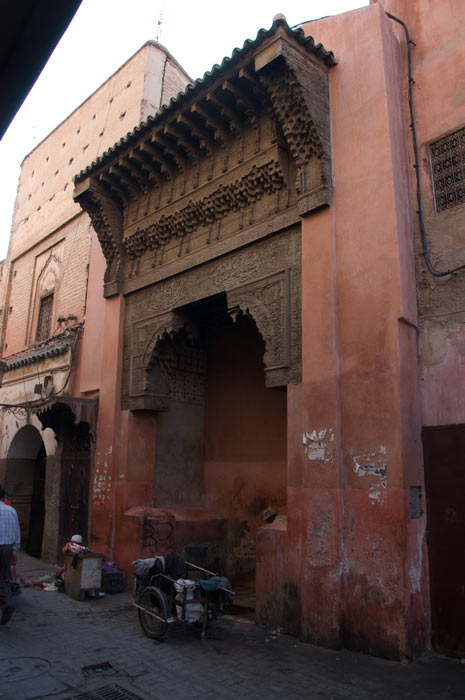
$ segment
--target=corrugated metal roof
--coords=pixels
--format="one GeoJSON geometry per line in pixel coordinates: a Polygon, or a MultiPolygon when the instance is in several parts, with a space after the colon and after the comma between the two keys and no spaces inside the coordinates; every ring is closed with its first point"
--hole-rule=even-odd
{"type": "Polygon", "coordinates": [[[301,28],[292,30],[284,19],[276,19],[269,30],[260,29],[255,40],[247,39],[242,48],[235,48],[231,57],[225,57],[220,65],[216,64],[199,79],[192,84],[188,85],[185,91],[178,94],[177,98],[172,98],[168,105],[164,105],[156,115],[150,116],[134,128],[85,168],[75,175],[74,182],[78,182],[90,174],[99,166],[105,163],[112,157],[129,146],[155,125],[163,120],[185,102],[216,79],[221,73],[241,60],[250,52],[257,47],[266,39],[273,36],[279,27],[283,27],[288,35],[292,37],[309,52],[313,53],[328,66],[334,66],[337,62],[332,51],[327,51],[320,42],[316,44],[312,36],[306,36],[301,28]]]}

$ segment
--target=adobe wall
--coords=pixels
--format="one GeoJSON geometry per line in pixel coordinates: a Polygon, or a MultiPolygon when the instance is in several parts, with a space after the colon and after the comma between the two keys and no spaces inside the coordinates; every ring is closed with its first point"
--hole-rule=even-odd
{"type": "Polygon", "coordinates": [[[395,658],[423,649],[427,635],[428,588],[426,562],[425,517],[412,521],[408,508],[410,487],[422,483],[419,407],[412,398],[417,390],[415,323],[415,291],[413,283],[411,233],[407,193],[407,166],[400,87],[400,55],[387,18],[374,6],[311,23],[307,30],[335,52],[339,64],[330,74],[334,187],[333,208],[303,219],[303,386],[292,390],[291,404],[301,416],[297,424],[304,438],[299,449],[296,435],[290,463],[289,510],[300,514],[289,526],[290,569],[298,572],[302,560],[301,582],[296,581],[302,607],[302,634],[314,642],[336,645],[342,641],[348,646],[395,658]]]}
{"type": "MultiPolygon", "coordinates": [[[[73,315],[72,326],[84,323],[84,330],[79,340],[76,357],[68,347],[65,353],[44,351],[5,375],[1,392],[1,401],[15,405],[28,401],[38,403],[41,397],[35,390],[48,372],[53,378],[53,386],[58,394],[95,398],[101,385],[102,361],[107,359],[101,337],[105,306],[102,291],[104,267],[102,253],[89,219],[72,200],[73,176],[182,89],[189,79],[177,62],[161,47],[149,41],[47,137],[23,161],[14,214],[8,257],[2,265],[1,291],[3,319],[2,328],[2,356],[11,356],[37,343],[36,334],[40,297],[48,291],[53,291],[50,335],[65,330],[65,323],[58,327],[57,317],[73,315]]],[[[44,527],[42,557],[54,561],[63,534],[60,523],[61,451],[55,440],[53,449],[47,451],[46,517],[44,527]]],[[[16,469],[8,449],[20,429],[31,421],[42,431],[41,423],[35,415],[31,417],[22,409],[13,413],[4,409],[1,416],[0,471],[16,469]]],[[[90,403],[76,401],[72,409],[77,421],[94,422],[90,403]]],[[[106,493],[100,479],[102,472],[98,462],[94,490],[100,494],[106,493]]],[[[105,392],[101,403],[105,407],[105,392]]],[[[89,465],[93,477],[93,465],[89,465]]]]}
{"type": "MultiPolygon", "coordinates": [[[[465,5],[459,0],[438,3],[431,0],[385,0],[379,3],[389,12],[405,22],[411,38],[415,43],[411,48],[412,57],[414,118],[419,150],[420,178],[423,212],[429,256],[437,272],[443,272],[465,264],[465,204],[436,211],[430,148],[430,144],[464,127],[464,83],[458,68],[465,62],[465,5]]],[[[417,217],[414,218],[417,259],[417,288],[419,312],[419,348],[421,379],[422,421],[424,426],[447,425],[465,423],[465,391],[463,368],[465,360],[465,269],[450,276],[435,277],[426,268],[417,217]]],[[[405,101],[407,88],[405,38],[402,28],[393,22],[393,28],[403,45],[404,85],[405,101]]],[[[413,212],[417,211],[415,171],[411,167],[410,186],[413,212]]],[[[409,146],[410,159],[413,166],[412,150],[409,146]]]]}
{"type": "Polygon", "coordinates": [[[82,358],[85,371],[81,378],[83,391],[97,390],[98,384],[100,350],[98,317],[104,312],[101,290],[101,251],[95,240],[91,250],[93,232],[89,219],[74,202],[72,196],[72,177],[122,136],[184,88],[188,77],[172,57],[154,42],[148,42],[30,153],[23,162],[15,207],[8,257],[2,268],[3,330],[3,356],[12,355],[34,342],[39,298],[37,283],[48,264],[51,268],[51,283],[55,290],[53,316],[74,314],[80,323],[86,318],[87,326],[83,340],[82,358]],[[87,283],[89,265],[92,273],[88,292],[87,283]]]}
{"type": "MultiPolygon", "coordinates": [[[[258,234],[242,212],[226,213],[224,226],[199,231],[196,218],[190,242],[173,234],[160,252],[155,244],[162,206],[171,215],[170,226],[180,223],[173,215],[188,179],[180,176],[164,182],[150,202],[145,193],[126,207],[123,242],[129,255],[119,267],[110,253],[121,241],[109,231],[99,232],[108,249],[110,282],[105,309],[103,352],[105,371],[100,399],[93,514],[93,544],[126,567],[138,537],[138,523],[124,518],[125,507],[153,503],[152,483],[158,424],[152,413],[158,399],[147,380],[157,339],[177,331],[186,307],[215,293],[231,294],[254,287],[241,301],[243,309],[265,295],[249,273],[276,277],[283,266],[293,269],[293,315],[275,314],[280,324],[266,328],[269,346],[283,329],[300,330],[300,291],[302,303],[302,374],[284,374],[287,386],[287,530],[269,529],[258,562],[258,619],[269,622],[265,607],[274,597],[286,630],[314,642],[336,647],[342,645],[393,658],[415,655],[425,647],[428,630],[428,593],[424,515],[409,510],[411,488],[423,487],[417,378],[415,294],[406,147],[402,107],[400,51],[389,22],[378,6],[372,6],[350,13],[313,22],[305,28],[335,53],[339,63],[329,71],[334,199],[330,207],[330,185],[317,212],[303,196],[283,214],[283,198],[274,191],[276,220],[258,234]],[[298,205],[302,221],[298,263],[284,261],[291,252],[282,231],[292,225],[296,241],[301,229],[291,217],[298,205]],[[269,259],[259,252],[274,239],[275,249],[269,259]],[[207,259],[214,245],[225,261],[207,259]],[[150,226],[138,222],[139,208],[150,226]],[[300,290],[300,249],[302,264],[302,286],[300,290]],[[119,408],[122,388],[124,410],[119,408]]],[[[232,507],[220,498],[220,475],[227,473],[210,444],[205,474],[213,485],[209,497],[231,517],[232,507]]],[[[110,198],[99,190],[94,173],[75,190],[91,210],[100,196],[103,212],[110,198]]],[[[222,178],[219,168],[224,161],[217,158],[207,173],[207,160],[187,174],[222,178]]],[[[229,434],[226,455],[241,478],[240,456],[229,434]]],[[[108,161],[101,168],[125,201],[124,186],[111,179],[108,161]]],[[[284,302],[282,277],[269,296],[284,302]]],[[[263,219],[270,211],[265,198],[253,212],[263,219]]],[[[217,194],[216,183],[202,183],[207,198],[217,194]]],[[[208,415],[212,429],[220,434],[219,415],[208,415]]],[[[192,214],[188,207],[181,222],[184,232],[192,214]]],[[[281,96],[276,110],[285,115],[286,97],[281,96]]],[[[262,466],[258,457],[253,468],[261,480],[262,466]]],[[[292,143],[292,131],[284,121],[282,126],[292,143]]],[[[276,497],[281,488],[276,469],[276,497]]],[[[267,138],[273,133],[267,116],[267,138]]]]}
{"type": "Polygon", "coordinates": [[[34,343],[40,294],[38,283],[45,277],[50,277],[49,281],[45,280],[45,285],[55,289],[52,328],[52,332],[57,329],[56,318],[61,315],[75,314],[79,322],[84,319],[86,304],[87,271],[89,263],[89,251],[91,236],[91,229],[88,217],[81,215],[61,227],[46,239],[36,240],[34,249],[10,262],[9,300],[6,308],[7,318],[4,330],[3,356],[9,356],[34,343]]]}

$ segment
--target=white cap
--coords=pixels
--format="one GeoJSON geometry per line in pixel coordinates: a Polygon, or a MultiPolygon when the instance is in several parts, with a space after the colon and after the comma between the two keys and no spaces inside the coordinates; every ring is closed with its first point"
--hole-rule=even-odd
{"type": "Polygon", "coordinates": [[[76,534],[71,537],[71,541],[80,544],[82,544],[83,540],[82,536],[78,534],[76,534]]]}

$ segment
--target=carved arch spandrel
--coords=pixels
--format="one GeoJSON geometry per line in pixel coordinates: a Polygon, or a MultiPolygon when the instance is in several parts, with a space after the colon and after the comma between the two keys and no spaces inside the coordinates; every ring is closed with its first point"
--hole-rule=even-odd
{"type": "Polygon", "coordinates": [[[105,289],[104,295],[108,297],[120,293],[122,281],[122,242],[123,220],[123,208],[117,199],[109,193],[100,183],[93,179],[88,178],[77,185],[74,194],[74,199],[78,201],[83,210],[87,212],[98,237],[107,265],[104,279],[105,289]]]}
{"type": "MultiPolygon", "coordinates": [[[[299,293],[298,285],[292,290],[293,271],[290,267],[236,287],[226,289],[227,311],[233,317],[243,314],[250,316],[255,322],[265,345],[264,356],[266,387],[279,387],[301,381],[301,350],[300,305],[295,303],[295,298],[299,293]]],[[[132,410],[166,410],[169,406],[169,390],[161,364],[157,366],[156,347],[158,342],[168,336],[172,338],[181,331],[186,332],[195,342],[196,330],[191,328],[191,321],[184,317],[181,311],[172,309],[131,323],[128,400],[128,407],[132,410]]],[[[176,300],[182,304],[192,300],[188,294],[185,298],[176,300]]]]}
{"type": "Polygon", "coordinates": [[[250,316],[255,321],[258,330],[265,343],[264,363],[265,367],[266,383],[268,387],[280,386],[289,382],[293,376],[300,375],[300,368],[292,367],[290,332],[291,320],[291,271],[287,269],[255,281],[242,287],[227,291],[228,311],[234,321],[238,315],[243,314],[250,316]]]}
{"type": "Polygon", "coordinates": [[[133,410],[167,410],[169,402],[169,389],[161,370],[154,366],[154,351],[157,344],[166,335],[170,336],[179,331],[184,326],[184,319],[173,310],[168,312],[144,319],[134,324],[132,328],[131,341],[129,408],[133,410]],[[150,381],[149,373],[154,372],[158,375],[160,384],[155,392],[154,378],[150,381]]]}

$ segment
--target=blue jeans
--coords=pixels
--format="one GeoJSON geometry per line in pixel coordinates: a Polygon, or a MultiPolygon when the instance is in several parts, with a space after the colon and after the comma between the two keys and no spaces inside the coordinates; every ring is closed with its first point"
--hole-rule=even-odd
{"type": "Polygon", "coordinates": [[[13,545],[0,545],[0,611],[3,611],[10,604],[11,598],[10,573],[10,567],[12,559],[13,549],[13,545]]]}

